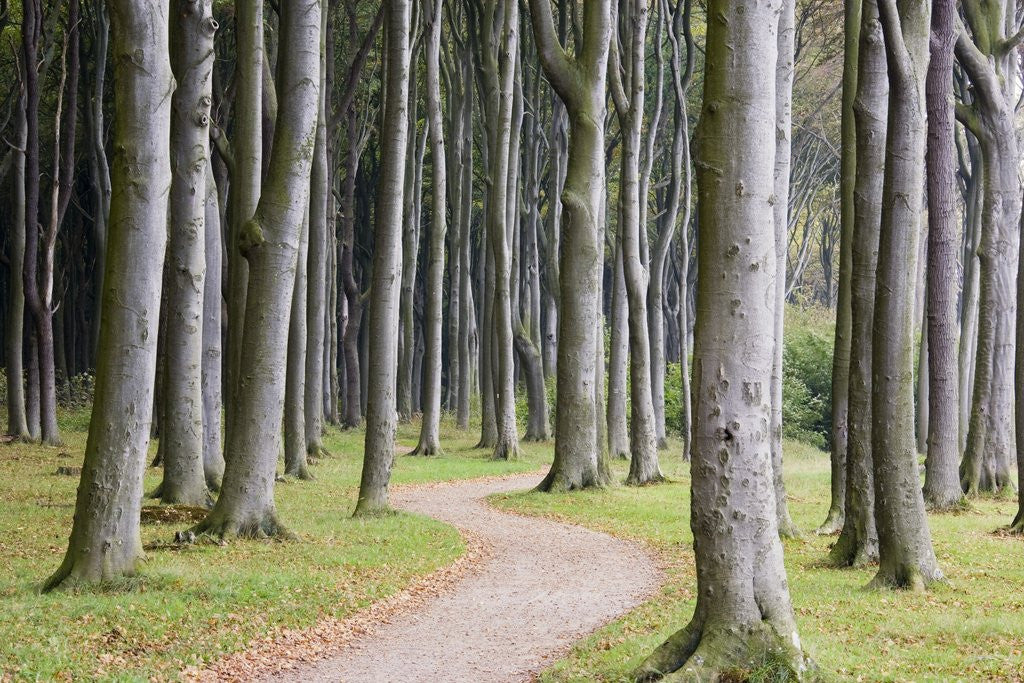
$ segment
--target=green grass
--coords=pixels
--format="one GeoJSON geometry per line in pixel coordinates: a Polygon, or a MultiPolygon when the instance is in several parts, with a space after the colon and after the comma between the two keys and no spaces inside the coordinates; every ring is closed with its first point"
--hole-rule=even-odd
{"type": "MultiPolygon", "coordinates": [[[[199,664],[244,647],[253,638],[282,628],[310,626],[323,616],[342,617],[409,584],[412,580],[450,563],[464,552],[464,545],[454,528],[424,517],[400,514],[356,521],[349,517],[354,506],[362,455],[362,433],[331,430],[325,442],[332,455],[314,468],[315,481],[279,483],[276,498],[281,520],[301,536],[301,542],[239,541],[224,547],[200,544],[181,550],[151,550],[139,577],[101,589],[41,595],[38,587],[59,564],[65,551],[78,477],[56,476],[57,467],[81,465],[89,416],[81,411],[61,415],[66,447],[56,449],[17,444],[0,447],[0,680],[95,679],[139,680],[174,678],[181,667],[199,664]]],[[[511,463],[491,461],[488,451],[474,450],[477,432],[458,432],[446,423],[443,457],[398,457],[392,482],[405,484],[537,470],[543,465],[551,446],[525,446],[523,460],[511,463]]],[[[143,525],[143,543],[168,541],[185,523],[143,525]]],[[[398,453],[410,451],[417,441],[417,425],[401,426],[398,453]]],[[[146,492],[155,489],[160,472],[151,468],[146,478],[146,492]]]]}
{"type": "MultiPolygon", "coordinates": [[[[823,564],[834,537],[818,537],[810,533],[824,518],[828,505],[828,455],[795,442],[787,442],[786,476],[792,515],[806,535],[785,544],[788,575],[802,641],[829,680],[951,681],[1024,680],[1024,539],[991,533],[1011,520],[1017,503],[1010,500],[974,500],[968,513],[930,516],[936,554],[948,581],[923,594],[864,590],[874,570],[836,570],[823,564]]],[[[668,581],[656,598],[576,645],[571,654],[544,674],[543,681],[621,681],[656,646],[691,619],[695,602],[695,579],[689,518],[689,479],[686,466],[669,452],[663,455],[663,468],[674,483],[641,489],[614,487],[601,491],[566,494],[521,493],[493,496],[492,502],[507,509],[569,521],[649,544],[666,560],[668,581]]]]}

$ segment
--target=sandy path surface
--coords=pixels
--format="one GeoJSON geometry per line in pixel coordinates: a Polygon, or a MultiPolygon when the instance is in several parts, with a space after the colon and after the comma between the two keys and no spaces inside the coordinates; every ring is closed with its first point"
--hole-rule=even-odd
{"type": "Polygon", "coordinates": [[[489,546],[488,557],[470,574],[445,593],[427,601],[421,608],[378,626],[352,641],[338,655],[283,673],[276,681],[418,682],[473,681],[477,683],[527,681],[568,651],[573,642],[641,603],[659,586],[662,578],[654,560],[642,547],[576,526],[506,513],[489,507],[482,499],[493,493],[534,487],[540,478],[533,474],[499,480],[442,484],[394,491],[391,500],[396,507],[440,519],[472,534],[489,546]]]}

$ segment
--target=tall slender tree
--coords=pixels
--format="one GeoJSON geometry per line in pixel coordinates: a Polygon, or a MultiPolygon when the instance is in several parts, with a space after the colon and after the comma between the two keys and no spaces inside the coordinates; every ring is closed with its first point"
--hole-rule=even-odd
{"type": "Polygon", "coordinates": [[[365,445],[358,500],[355,512],[357,516],[377,513],[388,508],[388,484],[393,463],[397,423],[395,388],[397,360],[398,300],[402,254],[402,232],[403,180],[405,172],[408,125],[408,97],[410,64],[411,4],[410,0],[386,0],[385,7],[387,58],[386,89],[381,144],[381,164],[377,196],[374,257],[370,303],[368,335],[373,340],[366,369],[368,382],[365,445]]]}

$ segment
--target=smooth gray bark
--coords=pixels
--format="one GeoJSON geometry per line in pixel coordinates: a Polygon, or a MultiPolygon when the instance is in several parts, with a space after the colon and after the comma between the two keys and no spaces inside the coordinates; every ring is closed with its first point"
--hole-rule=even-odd
{"type": "Polygon", "coordinates": [[[202,363],[203,440],[203,461],[207,487],[211,490],[219,490],[225,467],[221,441],[222,409],[222,374],[223,370],[222,333],[223,294],[222,289],[223,255],[222,228],[219,203],[219,194],[211,164],[207,168],[205,235],[205,262],[207,276],[204,281],[203,306],[202,363]]]}
{"type": "Polygon", "coordinates": [[[12,221],[8,238],[9,284],[5,330],[5,365],[7,376],[7,434],[24,441],[31,440],[32,436],[29,430],[27,413],[23,366],[24,342],[25,293],[23,278],[23,265],[25,250],[25,152],[27,137],[27,126],[24,96],[20,95],[18,99],[14,140],[12,186],[12,221]]]}
{"type": "Polygon", "coordinates": [[[97,377],[90,430],[68,550],[59,569],[45,582],[44,591],[78,583],[94,584],[134,574],[143,555],[140,528],[140,514],[152,409],[161,280],[166,240],[168,195],[171,182],[169,134],[173,81],[168,54],[168,6],[144,0],[110,0],[115,88],[114,144],[121,151],[114,157],[109,239],[97,377]]]}
{"type": "Polygon", "coordinates": [[[802,651],[788,591],[772,481],[770,428],[774,314],[776,270],[773,172],[776,119],[775,80],[779,2],[738,5],[719,0],[709,4],[709,15],[725,20],[709,22],[704,104],[698,129],[698,184],[699,270],[716,276],[699,278],[694,350],[694,407],[691,518],[697,569],[697,605],[692,621],[663,644],[639,667],[638,680],[657,680],[673,672],[678,680],[718,680],[726,676],[745,678],[752,663],[771,656],[773,678],[800,679],[809,666],[802,651]]]}
{"type": "Polygon", "coordinates": [[[235,398],[237,411],[227,437],[225,474],[219,498],[210,514],[195,530],[225,539],[237,536],[290,536],[277,517],[273,496],[277,462],[282,446],[281,428],[284,406],[288,333],[302,228],[308,202],[320,80],[308,77],[319,69],[320,3],[314,0],[283,5],[280,24],[281,50],[278,60],[277,86],[289,96],[281,99],[267,176],[255,214],[242,228],[240,247],[248,263],[250,277],[246,297],[241,363],[235,398]]]}
{"type": "Polygon", "coordinates": [[[398,317],[402,256],[402,239],[403,179],[405,174],[409,92],[411,3],[407,0],[387,0],[385,7],[387,62],[384,126],[381,132],[381,163],[375,217],[375,247],[367,334],[373,341],[370,347],[366,372],[368,382],[365,445],[356,515],[376,514],[388,508],[388,483],[393,462],[397,427],[396,386],[398,317]]]}
{"type": "Polygon", "coordinates": [[[178,38],[171,43],[171,65],[177,87],[172,98],[171,139],[170,143],[172,179],[169,202],[169,238],[167,250],[167,328],[165,340],[161,432],[164,477],[156,494],[164,504],[211,505],[204,468],[202,372],[204,311],[203,296],[207,274],[205,252],[207,169],[209,162],[209,121],[212,98],[212,71],[214,63],[214,36],[217,28],[211,0],[173,0],[171,7],[171,29],[178,38]]]}
{"type": "Polygon", "coordinates": [[[308,284],[307,265],[308,261],[310,212],[306,206],[297,252],[287,339],[287,352],[285,368],[285,384],[283,429],[285,474],[301,480],[312,480],[306,446],[306,421],[305,398],[309,379],[306,372],[307,360],[309,353],[307,328],[308,284]]]}
{"type": "Polygon", "coordinates": [[[914,435],[913,355],[914,304],[917,244],[920,235],[923,203],[923,164],[926,142],[925,80],[930,28],[930,3],[926,0],[878,0],[879,14],[886,52],[889,83],[888,130],[886,145],[872,346],[872,455],[875,491],[875,512],[879,541],[879,570],[871,585],[921,589],[942,578],[932,546],[921,487],[914,435]]]}

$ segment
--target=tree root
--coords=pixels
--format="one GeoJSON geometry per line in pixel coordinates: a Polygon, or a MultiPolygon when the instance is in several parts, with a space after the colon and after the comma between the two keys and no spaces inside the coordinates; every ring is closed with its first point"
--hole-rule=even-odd
{"type": "Polygon", "coordinates": [[[845,515],[843,510],[838,508],[830,508],[826,518],[814,533],[817,535],[835,535],[841,533],[845,520],[845,515]]]}
{"type": "Polygon", "coordinates": [[[317,478],[309,471],[308,463],[299,463],[285,469],[285,475],[301,481],[312,481],[317,478]]]}
{"type": "Polygon", "coordinates": [[[494,448],[492,460],[513,461],[519,460],[520,456],[519,448],[517,443],[510,439],[500,439],[494,448]]]}
{"type": "Polygon", "coordinates": [[[740,625],[707,629],[695,620],[675,634],[648,657],[634,674],[636,683],[649,683],[655,681],[749,681],[756,680],[789,681],[817,680],[819,676],[813,662],[804,656],[795,633],[780,634],[768,621],[749,626],[740,625]]]}
{"type": "Polygon", "coordinates": [[[941,572],[937,570],[935,576],[927,576],[919,567],[902,564],[882,566],[876,575],[867,586],[867,590],[883,590],[887,589],[906,590],[913,592],[924,592],[931,584],[943,579],[941,572]]]}
{"type": "Polygon", "coordinates": [[[244,520],[232,517],[214,510],[201,522],[190,529],[197,537],[209,537],[221,543],[226,543],[236,539],[266,539],[270,538],[294,541],[299,540],[298,536],[289,530],[278,520],[275,512],[268,511],[258,515],[248,514],[244,520]]]}
{"type": "Polygon", "coordinates": [[[426,457],[443,455],[443,451],[438,443],[425,443],[421,440],[413,450],[407,454],[410,456],[421,456],[426,457]]]}

